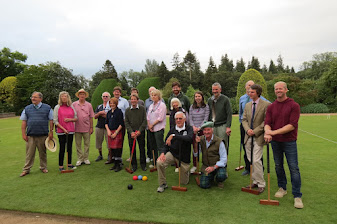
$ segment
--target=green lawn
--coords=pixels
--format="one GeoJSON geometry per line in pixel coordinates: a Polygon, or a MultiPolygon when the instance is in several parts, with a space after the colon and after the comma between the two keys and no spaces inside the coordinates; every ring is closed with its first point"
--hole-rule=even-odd
{"type": "MultiPolygon", "coordinates": [[[[335,211],[337,195],[336,173],[337,144],[299,131],[298,143],[299,155],[299,164],[302,177],[302,186],[304,209],[298,210],[293,207],[290,179],[288,186],[289,194],[280,200],[280,206],[267,206],[259,204],[259,199],[267,199],[267,191],[258,196],[242,192],[241,187],[249,184],[249,177],[243,177],[233,169],[238,166],[239,154],[239,126],[237,117],[233,117],[232,136],[230,140],[229,159],[229,179],[226,180],[224,189],[219,189],[215,186],[207,190],[198,188],[192,176],[187,186],[188,192],[179,192],[168,189],[160,194],[155,191],[158,186],[157,173],[144,172],[138,169],[135,175],[148,175],[149,181],[132,181],[132,175],[124,170],[118,173],[109,171],[110,166],[104,165],[104,161],[94,162],[97,155],[94,136],[91,137],[90,159],[93,163],[89,166],[82,165],[74,173],[62,174],[58,173],[58,152],[54,153],[48,152],[48,164],[49,174],[44,174],[39,171],[39,161],[37,156],[30,175],[19,178],[25,159],[25,144],[21,137],[20,122],[18,117],[6,119],[0,119],[0,209],[16,210],[86,217],[146,222],[167,223],[302,223],[337,223],[337,216],[335,211]],[[134,189],[130,191],[126,186],[132,182],[134,189]]],[[[337,116],[333,116],[329,119],[325,116],[301,116],[299,127],[304,130],[331,140],[337,142],[336,128],[337,116]]],[[[178,176],[174,171],[174,167],[170,167],[167,171],[168,186],[178,185],[178,176]]],[[[277,187],[273,161],[271,161],[271,188],[272,200],[277,187]]],[[[125,143],[123,158],[127,158],[129,151],[125,143]]],[[[74,154],[73,163],[76,163],[76,151],[74,147],[74,154]]],[[[104,147],[104,158],[108,152],[104,147]]]]}

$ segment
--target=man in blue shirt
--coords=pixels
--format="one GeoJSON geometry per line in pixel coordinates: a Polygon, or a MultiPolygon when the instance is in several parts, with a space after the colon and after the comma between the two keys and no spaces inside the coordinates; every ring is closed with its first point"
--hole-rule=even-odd
{"type": "Polygon", "coordinates": [[[33,92],[31,98],[32,104],[26,106],[21,115],[20,120],[22,120],[21,130],[23,139],[26,143],[26,162],[20,177],[25,176],[30,173],[30,170],[34,163],[35,155],[36,148],[38,148],[40,160],[40,170],[44,173],[48,173],[47,166],[47,157],[45,143],[46,138],[49,136],[50,139],[53,139],[53,111],[49,105],[42,103],[43,95],[39,92],[33,92]],[[51,127],[48,130],[48,124],[51,127]]]}

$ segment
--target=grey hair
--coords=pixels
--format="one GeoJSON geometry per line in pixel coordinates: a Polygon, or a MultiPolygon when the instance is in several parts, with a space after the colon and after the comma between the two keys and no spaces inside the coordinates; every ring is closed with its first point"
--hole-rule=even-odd
{"type": "Polygon", "coordinates": [[[177,98],[172,98],[170,104],[170,109],[173,110],[173,104],[174,102],[178,102],[178,106],[181,107],[182,107],[181,101],[177,98]]]}
{"type": "Polygon", "coordinates": [[[174,117],[175,119],[177,115],[182,114],[184,119],[186,119],[186,115],[181,111],[179,111],[175,113],[174,117]]]}
{"type": "Polygon", "coordinates": [[[212,84],[212,88],[214,86],[218,86],[221,90],[221,86],[220,83],[216,82],[212,84]]]}
{"type": "Polygon", "coordinates": [[[288,90],[287,85],[285,82],[281,81],[278,82],[277,81],[274,85],[274,89],[277,83],[278,84],[283,84],[283,86],[286,90],[287,88],[288,90]]]}
{"type": "Polygon", "coordinates": [[[245,87],[247,86],[249,82],[253,82],[254,84],[256,83],[252,80],[250,80],[246,82],[245,87]]]}
{"type": "Polygon", "coordinates": [[[41,99],[43,98],[43,94],[40,92],[34,91],[32,94],[32,95],[37,94],[38,94],[41,99]]]}
{"type": "Polygon", "coordinates": [[[106,93],[109,97],[110,98],[111,98],[111,94],[108,92],[103,92],[102,94],[102,98],[104,93],[105,94],[106,93]]]}

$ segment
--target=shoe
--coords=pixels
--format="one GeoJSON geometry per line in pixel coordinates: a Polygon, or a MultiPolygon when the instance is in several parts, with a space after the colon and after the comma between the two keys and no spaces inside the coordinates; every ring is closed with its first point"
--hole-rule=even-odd
{"type": "Polygon", "coordinates": [[[167,184],[163,184],[161,185],[157,188],[157,192],[161,193],[164,192],[165,189],[168,188],[167,184]]]}
{"type": "Polygon", "coordinates": [[[258,190],[259,194],[263,193],[265,189],[265,187],[258,187],[258,190]]]}
{"type": "Polygon", "coordinates": [[[251,174],[250,173],[250,171],[246,170],[244,170],[241,175],[244,176],[251,174]]]}
{"type": "Polygon", "coordinates": [[[90,165],[91,164],[89,160],[85,160],[84,162],[86,165],[90,165]]]}
{"type": "Polygon", "coordinates": [[[122,168],[121,161],[117,160],[115,162],[116,168],[113,170],[116,172],[118,172],[122,170],[122,168]]]}
{"type": "Polygon", "coordinates": [[[141,168],[144,172],[145,171],[147,170],[146,165],[142,165],[141,168]]]}
{"type": "Polygon", "coordinates": [[[136,172],[137,168],[136,166],[134,167],[132,167],[132,171],[135,172],[136,172]]]}
{"type": "Polygon", "coordinates": [[[150,158],[146,158],[146,163],[150,163],[150,158]]]}
{"type": "Polygon", "coordinates": [[[154,167],[151,163],[149,166],[150,169],[154,168],[154,167]]]}
{"type": "Polygon", "coordinates": [[[45,169],[41,169],[41,172],[44,173],[48,173],[48,171],[45,167],[45,169]]]}
{"type": "Polygon", "coordinates": [[[125,160],[128,162],[130,162],[131,158],[130,160],[130,156],[129,158],[125,160]]]}
{"type": "Polygon", "coordinates": [[[106,164],[110,164],[114,162],[114,160],[108,160],[104,163],[106,164]]]}
{"type": "MultiPolygon", "coordinates": [[[[252,183],[251,188],[258,188],[258,185],[257,184],[253,184],[252,183]]],[[[244,188],[250,188],[250,185],[248,185],[244,188]]]]}
{"type": "Polygon", "coordinates": [[[178,173],[179,172],[179,168],[175,168],[175,172],[178,173]]]}
{"type": "Polygon", "coordinates": [[[71,169],[77,169],[77,167],[72,165],[68,165],[68,168],[71,169]]]}
{"type": "Polygon", "coordinates": [[[190,173],[192,174],[195,173],[197,168],[194,166],[190,169],[190,173]]]}
{"type": "Polygon", "coordinates": [[[275,193],[275,197],[280,198],[281,198],[287,194],[287,191],[285,190],[281,187],[282,188],[278,188],[280,189],[275,193]]]}
{"type": "Polygon", "coordinates": [[[101,161],[99,160],[103,160],[103,158],[100,154],[95,161],[96,162],[101,161]]]}
{"type": "Polygon", "coordinates": [[[23,171],[20,175],[20,177],[23,177],[29,174],[29,172],[27,171],[23,171]]]}
{"type": "Polygon", "coordinates": [[[59,168],[59,170],[60,172],[65,170],[63,166],[62,168],[59,168]]]}
{"type": "Polygon", "coordinates": [[[81,161],[77,161],[76,164],[76,166],[81,166],[82,162],[81,161]]]}
{"type": "Polygon", "coordinates": [[[115,170],[117,167],[117,163],[115,163],[113,167],[110,168],[110,170],[115,170]]]}
{"type": "Polygon", "coordinates": [[[300,197],[296,197],[295,199],[294,197],[294,207],[298,209],[302,209],[304,206],[301,198],[300,197]]]}
{"type": "Polygon", "coordinates": [[[223,189],[224,187],[224,183],[223,182],[219,182],[218,184],[218,188],[223,189]]]}

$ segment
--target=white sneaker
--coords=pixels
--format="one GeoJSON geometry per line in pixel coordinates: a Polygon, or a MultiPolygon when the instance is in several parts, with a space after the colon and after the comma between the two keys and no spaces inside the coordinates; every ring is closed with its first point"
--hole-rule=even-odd
{"type": "Polygon", "coordinates": [[[90,165],[91,164],[89,160],[85,160],[84,162],[86,165],[90,165]]]}
{"type": "Polygon", "coordinates": [[[169,186],[167,184],[163,184],[161,185],[157,188],[157,192],[161,193],[165,191],[164,190],[169,186]]]}
{"type": "Polygon", "coordinates": [[[275,193],[275,197],[280,198],[281,198],[287,194],[287,191],[285,190],[281,187],[282,188],[278,188],[280,189],[275,193]]]}
{"type": "Polygon", "coordinates": [[[81,161],[77,161],[76,164],[76,166],[81,166],[82,162],[81,161]]]}
{"type": "Polygon", "coordinates": [[[178,173],[179,172],[179,168],[175,168],[175,172],[178,173]]]}
{"type": "Polygon", "coordinates": [[[146,158],[146,163],[150,163],[150,158],[146,158]]]}
{"type": "Polygon", "coordinates": [[[190,169],[190,173],[192,173],[190,174],[195,173],[197,168],[194,166],[190,169]]]}
{"type": "Polygon", "coordinates": [[[149,164],[149,168],[153,168],[155,167],[151,164],[150,166],[149,164]]]}
{"type": "Polygon", "coordinates": [[[294,207],[298,209],[302,209],[304,206],[302,201],[301,198],[297,197],[295,198],[294,199],[294,207]]]}

